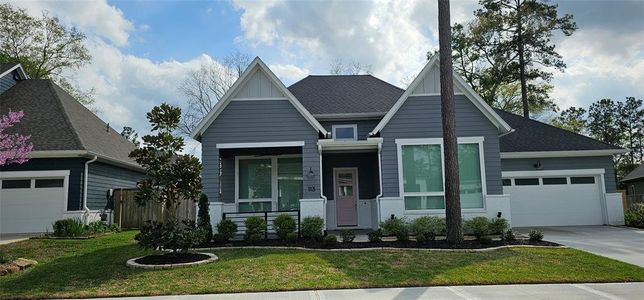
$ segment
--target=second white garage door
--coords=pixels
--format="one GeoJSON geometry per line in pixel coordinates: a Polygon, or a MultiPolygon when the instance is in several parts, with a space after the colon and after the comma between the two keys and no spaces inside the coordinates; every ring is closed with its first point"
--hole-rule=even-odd
{"type": "Polygon", "coordinates": [[[554,172],[546,171],[535,171],[526,176],[512,176],[522,172],[503,172],[504,193],[510,195],[511,203],[512,227],[537,226],[560,226],[583,225],[604,225],[602,204],[603,200],[603,190],[601,186],[601,174],[594,175],[590,174],[578,175],[550,175],[554,172]]]}

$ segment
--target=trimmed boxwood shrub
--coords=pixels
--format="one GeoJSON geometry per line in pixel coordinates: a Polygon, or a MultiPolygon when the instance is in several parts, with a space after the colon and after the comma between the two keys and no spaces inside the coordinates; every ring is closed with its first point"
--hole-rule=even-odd
{"type": "Polygon", "coordinates": [[[263,218],[257,216],[253,216],[246,219],[245,222],[246,231],[245,235],[245,239],[250,242],[255,242],[260,240],[263,238],[267,225],[263,218]]]}
{"type": "Polygon", "coordinates": [[[332,247],[336,245],[337,245],[338,241],[337,237],[334,235],[328,235],[324,237],[323,242],[324,246],[328,247],[332,247]]]}
{"type": "Polygon", "coordinates": [[[343,244],[344,243],[351,243],[355,239],[355,235],[353,231],[351,230],[346,229],[341,231],[341,236],[343,244]]]}
{"type": "Polygon", "coordinates": [[[302,237],[310,241],[319,241],[323,238],[324,221],[321,217],[317,216],[310,216],[304,218],[301,223],[301,231],[302,237]]]}
{"type": "Polygon", "coordinates": [[[409,226],[406,221],[402,218],[393,217],[386,220],[381,223],[381,227],[385,235],[394,236],[396,237],[398,241],[409,241],[409,226]]]}
{"type": "Polygon", "coordinates": [[[383,234],[382,229],[379,228],[379,229],[372,231],[368,233],[368,240],[371,242],[381,242],[383,234]]]}
{"type": "Polygon", "coordinates": [[[510,242],[515,241],[516,239],[514,231],[511,228],[504,232],[503,236],[503,240],[510,242]]]}
{"type": "Polygon", "coordinates": [[[137,240],[142,247],[150,249],[168,250],[186,252],[191,248],[199,245],[207,234],[205,230],[196,227],[195,221],[190,220],[186,220],[179,222],[175,220],[165,222],[147,221],[141,228],[140,232],[135,236],[135,240],[137,240]]]}
{"type": "Polygon", "coordinates": [[[638,228],[644,228],[644,203],[638,203],[634,204],[624,212],[625,225],[638,228]]]}
{"type": "Polygon", "coordinates": [[[502,235],[509,227],[508,221],[504,218],[495,218],[493,219],[492,219],[489,225],[489,233],[495,235],[502,235]]]}
{"type": "Polygon", "coordinates": [[[446,226],[445,219],[433,216],[423,216],[413,220],[410,225],[412,234],[416,235],[416,241],[420,244],[435,240],[436,236],[441,234],[446,231],[446,226]]]}
{"type": "Polygon", "coordinates": [[[464,230],[466,234],[474,236],[478,241],[482,237],[490,234],[490,225],[491,223],[488,218],[480,216],[479,217],[475,217],[464,221],[464,230]]]}
{"type": "Polygon", "coordinates": [[[297,224],[294,218],[287,214],[284,213],[277,216],[273,221],[273,226],[275,230],[278,237],[283,240],[286,240],[288,234],[294,232],[295,232],[297,224]]]}
{"type": "Polygon", "coordinates": [[[540,230],[538,230],[534,229],[536,230],[531,230],[528,235],[529,237],[529,241],[534,242],[539,242],[543,240],[544,235],[542,231],[540,230]]]}
{"type": "Polygon", "coordinates": [[[286,236],[286,240],[287,242],[292,244],[296,242],[298,237],[296,232],[289,232],[286,236]]]}
{"type": "Polygon", "coordinates": [[[237,232],[238,227],[236,223],[229,219],[222,219],[217,226],[217,232],[218,232],[214,237],[215,241],[220,242],[226,242],[233,238],[237,232]]]}

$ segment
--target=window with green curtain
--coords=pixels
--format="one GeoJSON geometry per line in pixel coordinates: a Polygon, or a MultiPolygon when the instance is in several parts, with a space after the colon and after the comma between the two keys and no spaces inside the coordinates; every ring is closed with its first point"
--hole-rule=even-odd
{"type": "Polygon", "coordinates": [[[239,162],[239,199],[268,199],[272,198],[272,186],[271,182],[272,174],[272,166],[271,159],[241,159],[239,162]]]}
{"type": "Polygon", "coordinates": [[[405,195],[405,208],[411,210],[434,209],[440,209],[444,208],[442,169],[442,163],[441,146],[438,144],[430,145],[405,145],[401,147],[402,151],[403,177],[403,189],[404,193],[415,193],[412,195],[405,195]]]}
{"type": "Polygon", "coordinates": [[[298,157],[299,158],[279,158],[277,163],[278,173],[278,210],[295,210],[300,208],[299,201],[303,196],[303,175],[302,158],[298,157]]]}
{"type": "Polygon", "coordinates": [[[458,147],[459,172],[460,182],[460,195],[461,207],[462,209],[483,208],[483,196],[480,159],[480,151],[478,143],[472,143],[470,144],[459,144],[458,147]]]}

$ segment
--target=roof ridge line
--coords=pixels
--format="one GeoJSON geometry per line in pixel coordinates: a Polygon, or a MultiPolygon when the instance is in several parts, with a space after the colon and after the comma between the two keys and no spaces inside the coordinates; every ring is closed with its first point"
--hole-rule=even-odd
{"type": "Polygon", "coordinates": [[[54,87],[54,82],[50,79],[46,79],[47,84],[49,89],[50,89],[54,96],[56,100],[56,106],[57,104],[62,112],[63,116],[63,117],[68,124],[75,138],[78,143],[79,147],[83,150],[89,151],[86,146],[83,142],[78,134],[74,125],[71,121],[65,108],[62,103],[60,97],[54,87]]]}

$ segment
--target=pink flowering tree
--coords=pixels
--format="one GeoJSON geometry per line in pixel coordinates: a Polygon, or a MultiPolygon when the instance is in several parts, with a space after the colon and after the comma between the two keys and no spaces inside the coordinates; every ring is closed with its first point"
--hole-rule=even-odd
{"type": "Polygon", "coordinates": [[[5,130],[20,122],[20,121],[24,115],[24,111],[15,112],[9,111],[8,114],[0,116],[0,166],[8,165],[13,163],[20,164],[27,162],[29,153],[33,150],[33,144],[29,142],[30,136],[27,136],[16,133],[11,134],[5,133],[5,130]]]}

